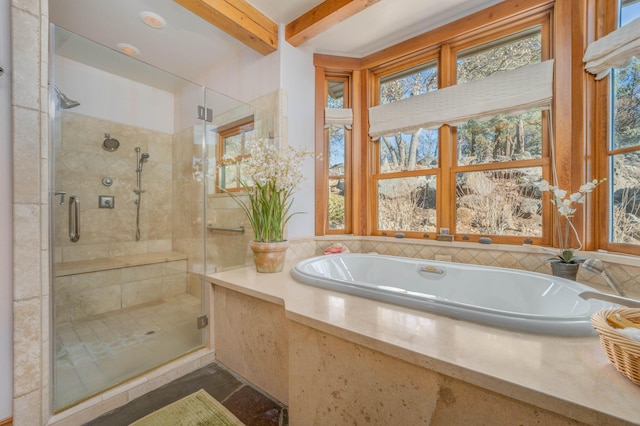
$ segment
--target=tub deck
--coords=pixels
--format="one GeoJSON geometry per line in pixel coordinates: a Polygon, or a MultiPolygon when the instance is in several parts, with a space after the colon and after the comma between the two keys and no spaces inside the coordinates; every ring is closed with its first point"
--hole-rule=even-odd
{"type": "MultiPolygon", "coordinates": [[[[288,320],[383,353],[392,357],[508,397],[522,401],[587,424],[596,425],[604,424],[629,425],[640,424],[637,404],[640,399],[640,389],[616,370],[608,360],[596,336],[569,338],[515,332],[453,319],[443,316],[297,283],[289,274],[296,261],[290,261],[282,273],[258,274],[252,266],[208,275],[206,279],[216,287],[234,291],[282,307],[288,320]]],[[[297,372],[289,371],[290,376],[297,372]]]]}

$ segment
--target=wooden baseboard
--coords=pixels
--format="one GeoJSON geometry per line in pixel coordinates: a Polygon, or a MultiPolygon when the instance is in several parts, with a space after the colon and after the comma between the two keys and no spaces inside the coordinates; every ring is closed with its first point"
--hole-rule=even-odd
{"type": "Polygon", "coordinates": [[[13,426],[12,417],[10,417],[3,420],[0,420],[0,426],[13,426]]]}

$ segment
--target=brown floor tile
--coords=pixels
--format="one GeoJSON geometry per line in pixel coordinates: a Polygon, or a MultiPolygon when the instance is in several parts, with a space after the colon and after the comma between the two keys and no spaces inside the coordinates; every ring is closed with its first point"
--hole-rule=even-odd
{"type": "Polygon", "coordinates": [[[244,423],[248,426],[277,426],[283,424],[287,424],[286,419],[286,410],[278,404],[257,390],[249,386],[244,386],[223,401],[223,405],[233,413],[244,423]]]}

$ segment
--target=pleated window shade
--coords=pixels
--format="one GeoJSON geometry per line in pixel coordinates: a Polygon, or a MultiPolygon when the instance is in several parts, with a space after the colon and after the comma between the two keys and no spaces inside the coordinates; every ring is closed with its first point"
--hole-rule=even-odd
{"type": "Polygon", "coordinates": [[[329,127],[330,125],[343,126],[348,129],[352,129],[353,118],[353,114],[352,109],[348,108],[325,108],[325,128],[329,127]]]}
{"type": "Polygon", "coordinates": [[[470,119],[481,120],[488,120],[499,114],[518,115],[532,108],[550,109],[553,93],[553,59],[544,62],[527,65],[517,69],[492,75],[483,79],[444,88],[395,102],[369,108],[369,135],[375,140],[381,136],[403,132],[410,133],[420,128],[425,129],[437,128],[444,124],[455,126],[465,123],[470,119]]]}
{"type": "Polygon", "coordinates": [[[594,79],[599,80],[608,75],[611,68],[624,68],[628,66],[634,57],[640,58],[640,18],[637,18],[607,35],[589,44],[583,57],[586,71],[597,76],[594,79]]]}

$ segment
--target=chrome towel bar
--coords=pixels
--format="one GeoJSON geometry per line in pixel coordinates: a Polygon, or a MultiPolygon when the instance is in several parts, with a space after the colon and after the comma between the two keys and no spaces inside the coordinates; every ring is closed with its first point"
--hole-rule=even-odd
{"type": "Polygon", "coordinates": [[[244,234],[245,230],[246,229],[242,226],[241,226],[237,228],[230,228],[216,227],[209,225],[208,224],[207,229],[213,231],[219,231],[234,232],[244,234]]]}

